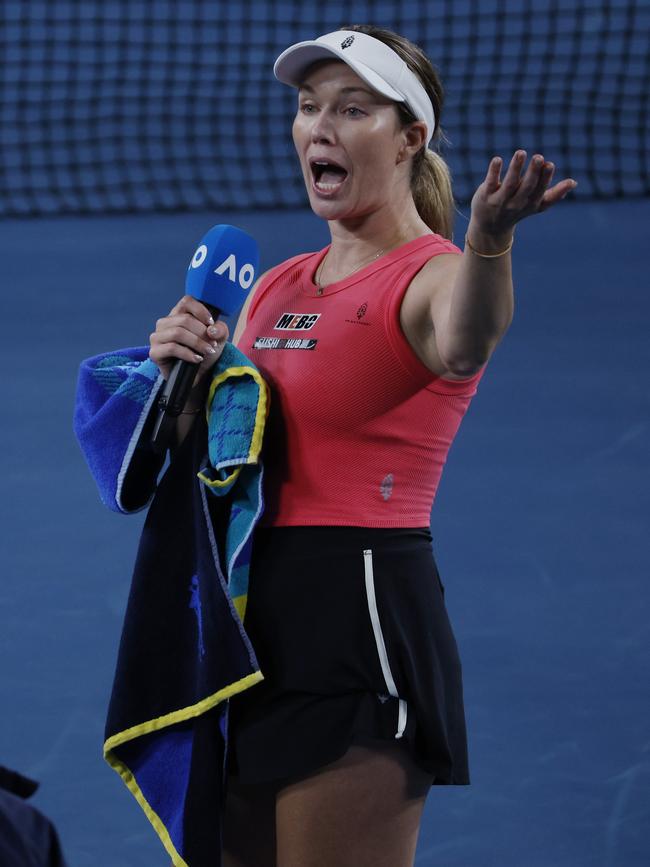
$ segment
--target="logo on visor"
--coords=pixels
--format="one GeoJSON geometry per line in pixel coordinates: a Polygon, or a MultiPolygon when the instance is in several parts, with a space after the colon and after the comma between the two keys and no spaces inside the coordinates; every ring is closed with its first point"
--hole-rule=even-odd
{"type": "Polygon", "coordinates": [[[349,36],[345,38],[341,44],[341,49],[345,49],[349,47],[353,44],[355,37],[353,36],[349,36]]]}

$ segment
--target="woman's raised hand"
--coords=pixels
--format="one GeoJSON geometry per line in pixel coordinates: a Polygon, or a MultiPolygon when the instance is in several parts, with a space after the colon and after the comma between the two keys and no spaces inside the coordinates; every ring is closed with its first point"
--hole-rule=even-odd
{"type": "Polygon", "coordinates": [[[149,357],[156,363],[165,379],[169,376],[176,359],[180,359],[194,363],[200,363],[194,383],[195,386],[216,363],[222,352],[229,335],[228,326],[220,320],[215,323],[207,308],[193,297],[186,294],[174,307],[169,314],[157,321],[155,330],[150,336],[150,348],[149,357]]]}
{"type": "Polygon", "coordinates": [[[485,178],[474,194],[471,204],[471,218],[479,232],[489,235],[504,237],[511,233],[516,223],[528,216],[545,211],[566,196],[578,183],[573,179],[567,178],[549,188],[555,168],[554,164],[546,161],[541,154],[534,154],[526,171],[521,175],[526,159],[526,151],[519,150],[514,153],[503,180],[500,179],[502,161],[500,157],[495,157],[491,160],[485,178]]]}

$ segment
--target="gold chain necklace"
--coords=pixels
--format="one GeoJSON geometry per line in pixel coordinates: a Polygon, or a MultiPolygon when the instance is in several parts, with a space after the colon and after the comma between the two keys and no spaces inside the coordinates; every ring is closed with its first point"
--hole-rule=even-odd
{"type": "MultiPolygon", "coordinates": [[[[386,250],[383,248],[378,251],[369,259],[364,259],[349,272],[334,282],[339,282],[347,278],[358,271],[364,266],[376,260],[386,250]]],[[[322,295],[325,288],[320,281],[320,275],[322,271],[327,254],[326,254],[321,261],[314,276],[314,280],[317,286],[317,294],[322,295]]]]}

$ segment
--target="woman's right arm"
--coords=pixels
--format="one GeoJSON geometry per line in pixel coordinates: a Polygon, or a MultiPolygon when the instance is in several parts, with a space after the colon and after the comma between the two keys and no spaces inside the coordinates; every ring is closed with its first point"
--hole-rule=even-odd
{"type": "MultiPolygon", "coordinates": [[[[229,336],[228,326],[222,321],[214,322],[208,308],[191,296],[185,295],[168,314],[157,321],[155,330],[150,336],[150,347],[149,356],[159,368],[164,378],[168,378],[176,359],[181,359],[198,365],[194,383],[182,413],[178,418],[176,436],[177,444],[181,443],[191,428],[195,417],[204,405],[210,380],[209,372],[218,360],[229,336]]],[[[266,274],[262,274],[251,288],[238,317],[232,342],[236,345],[246,325],[248,312],[253,295],[266,274]]]]}

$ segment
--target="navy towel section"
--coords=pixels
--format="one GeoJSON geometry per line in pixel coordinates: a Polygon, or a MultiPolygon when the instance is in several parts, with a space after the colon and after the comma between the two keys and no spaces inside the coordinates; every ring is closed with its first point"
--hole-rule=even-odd
{"type": "Polygon", "coordinates": [[[253,529],[262,512],[262,468],[259,458],[269,399],[267,385],[249,359],[228,343],[213,372],[205,416],[200,415],[158,482],[163,461],[148,445],[156,401],[162,381],[145,348],[127,349],[90,358],[80,368],[74,428],[105,505],[119,512],[135,512],[151,502],[139,545],[124,622],[106,729],[104,757],[119,774],[150,820],[176,867],[214,867],[220,863],[224,775],[226,763],[228,698],[264,679],[244,625],[253,529]]]}

